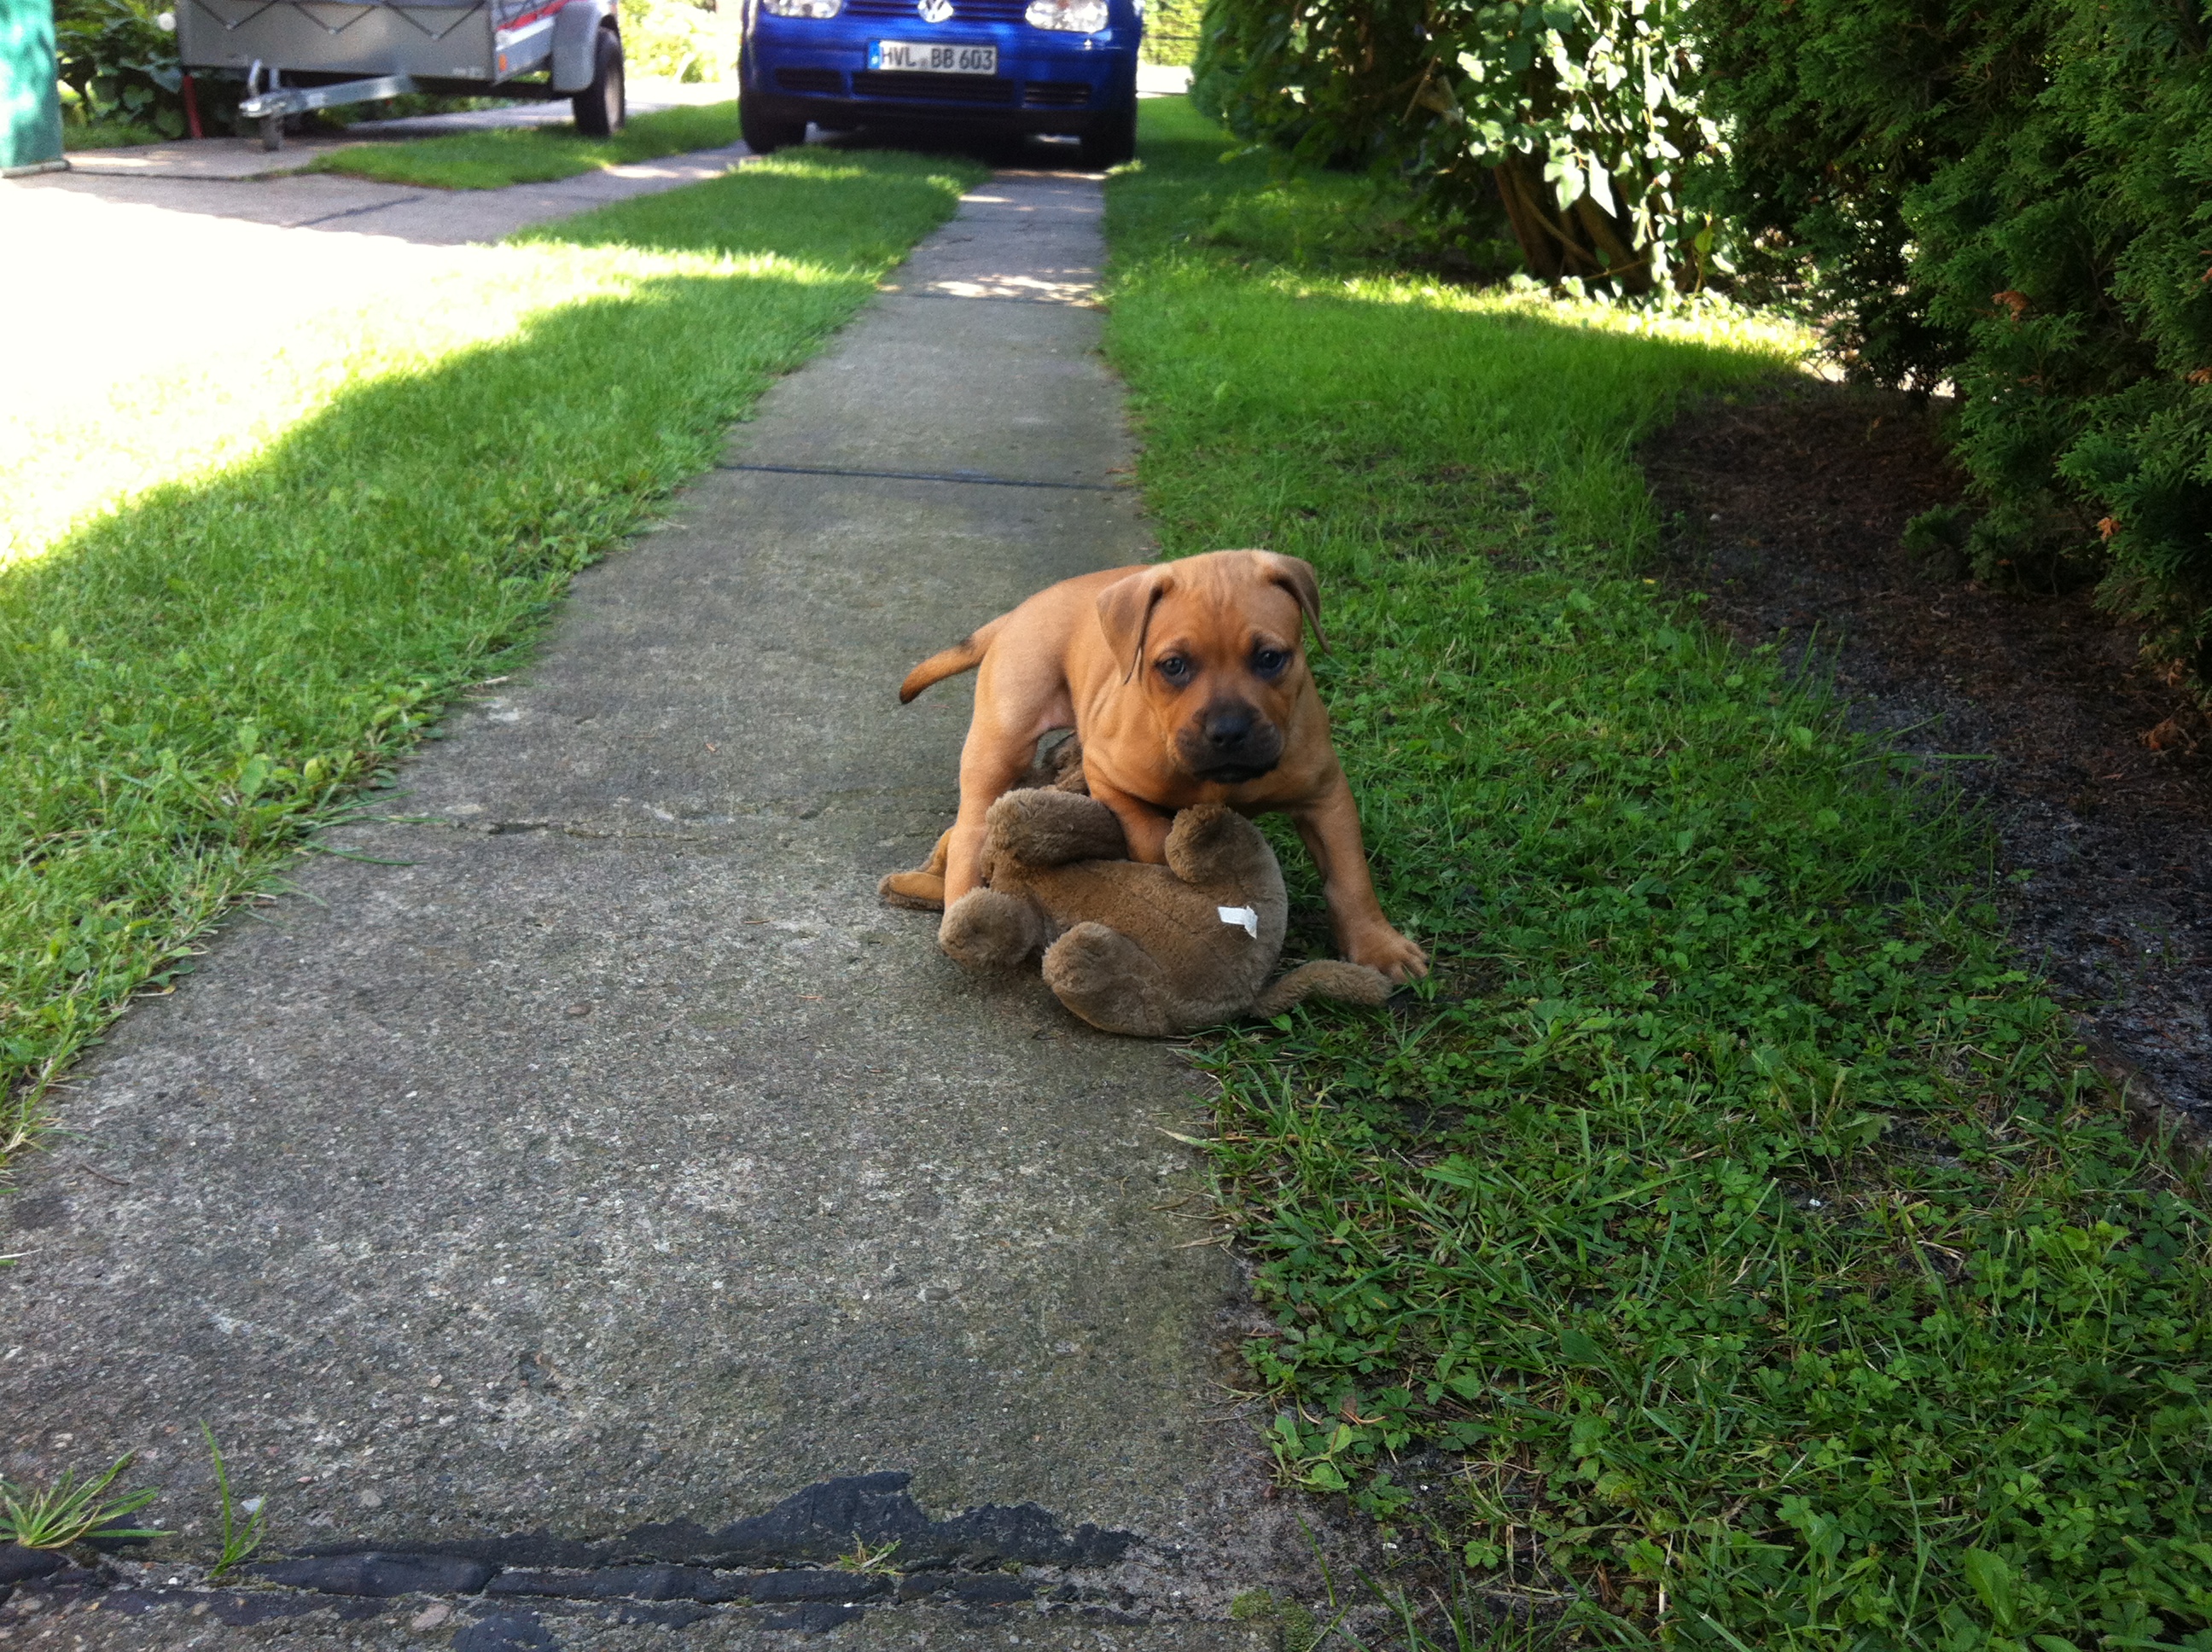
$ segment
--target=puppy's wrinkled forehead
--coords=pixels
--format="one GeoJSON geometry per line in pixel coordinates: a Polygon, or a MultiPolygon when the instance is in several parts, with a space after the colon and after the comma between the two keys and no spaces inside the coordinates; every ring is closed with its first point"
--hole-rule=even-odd
{"type": "Polygon", "coordinates": [[[1206,576],[1187,582],[1177,579],[1164,591],[1153,616],[1147,645],[1149,648],[1174,644],[1197,653],[1242,654],[1258,635],[1285,647],[1295,647],[1302,629],[1299,605],[1288,591],[1267,580],[1224,579],[1218,572],[1208,569],[1206,576]]]}
{"type": "Polygon", "coordinates": [[[1295,651],[1303,631],[1302,620],[1310,622],[1322,647],[1317,581],[1310,565],[1297,558],[1258,550],[1218,551],[1145,569],[1109,586],[1097,598],[1098,616],[1104,634],[1126,673],[1133,674],[1149,647],[1166,640],[1171,628],[1176,642],[1193,650],[1237,652],[1252,646],[1256,632],[1264,631],[1274,644],[1295,651]]]}

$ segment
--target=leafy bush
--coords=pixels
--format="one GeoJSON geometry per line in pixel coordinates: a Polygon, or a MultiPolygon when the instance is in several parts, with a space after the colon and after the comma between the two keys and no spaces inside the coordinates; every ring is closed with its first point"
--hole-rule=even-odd
{"type": "Polygon", "coordinates": [[[1736,216],[1762,250],[1765,271],[1800,283],[1863,377],[1959,390],[1958,450],[1974,479],[1978,512],[1966,551],[1981,576],[2049,577],[2069,564],[2096,571],[2106,605],[2145,624],[2153,656],[2203,689],[2212,678],[2212,66],[2203,0],[2005,0],[1926,5],[1919,0],[1698,0],[1692,13],[1709,70],[1707,111],[1725,121],[1730,143],[1714,203],[1736,216]]]}
{"type": "Polygon", "coordinates": [[[630,73],[695,83],[731,77],[735,59],[734,42],[711,4],[696,4],[693,0],[629,0],[622,9],[624,59],[630,73]]]}
{"type": "Polygon", "coordinates": [[[1283,143],[1305,160],[1378,163],[1401,168],[1423,184],[1425,205],[1450,222],[1479,225],[1502,209],[1531,269],[1548,277],[1601,278],[1638,291],[1656,282],[1696,284],[1715,250],[1713,225],[1681,210],[1683,168],[1713,137],[1689,90],[1697,61],[1682,46],[1684,0],[1570,0],[1565,3],[1487,3],[1479,0],[1352,0],[1297,9],[1272,0],[1210,0],[1193,90],[1200,109],[1245,138],[1283,143]]]}
{"type": "Polygon", "coordinates": [[[73,115],[82,125],[111,124],[144,128],[167,138],[179,136],[186,130],[180,94],[182,75],[173,30],[152,0],[61,0],[55,9],[59,79],[74,94],[73,115]]]}
{"type": "Polygon", "coordinates": [[[1146,8],[1146,27],[1141,55],[1145,64],[1188,65],[1194,59],[1205,21],[1206,6],[1203,0],[1150,0],[1146,8]]]}

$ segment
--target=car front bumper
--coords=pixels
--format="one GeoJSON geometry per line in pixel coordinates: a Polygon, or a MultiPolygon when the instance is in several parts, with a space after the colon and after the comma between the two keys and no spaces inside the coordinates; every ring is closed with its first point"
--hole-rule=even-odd
{"type": "Polygon", "coordinates": [[[947,123],[1039,133],[1079,134],[1103,120],[1133,95],[1136,55],[1134,31],[1105,31],[1091,36],[1058,36],[1024,25],[981,24],[929,27],[891,18],[789,20],[760,15],[749,46],[747,77],[743,91],[760,113],[775,119],[810,120],[830,128],[896,123],[947,123]],[[869,70],[868,46],[882,39],[925,40],[937,45],[988,45],[998,48],[998,73],[989,76],[869,70]]]}

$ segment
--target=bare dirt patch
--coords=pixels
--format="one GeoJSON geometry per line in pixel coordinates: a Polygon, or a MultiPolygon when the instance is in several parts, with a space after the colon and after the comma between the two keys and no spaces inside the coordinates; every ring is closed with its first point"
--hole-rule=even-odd
{"type": "Polygon", "coordinates": [[[2034,592],[1938,578],[1900,542],[1904,524],[1923,509],[1962,497],[1965,478],[1949,464],[1938,434],[1939,410],[1896,395],[1801,382],[1703,402],[1645,445],[1639,455],[1667,521],[1662,577],[1680,590],[1705,593],[1705,614],[1747,643],[1777,642],[1811,666],[1832,671],[1856,723],[1907,752],[1944,762],[1969,805],[1985,810],[1998,835],[2003,883],[2002,908],[2027,960],[2046,973],[2074,1010],[2094,1050],[2133,1066],[2170,1102],[2212,1127],[2212,734],[2187,698],[2140,665],[2131,634],[2095,608],[2088,589],[2034,592]]]}

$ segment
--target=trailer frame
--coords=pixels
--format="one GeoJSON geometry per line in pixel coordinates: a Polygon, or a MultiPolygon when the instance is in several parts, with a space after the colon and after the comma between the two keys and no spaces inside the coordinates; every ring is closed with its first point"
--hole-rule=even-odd
{"type": "Polygon", "coordinates": [[[316,109],[383,100],[416,92],[539,100],[569,97],[580,131],[599,137],[621,128],[627,113],[617,0],[182,0],[176,13],[179,55],[186,72],[242,71],[247,82],[240,117],[258,123],[264,149],[281,149],[285,119],[316,109]]]}

